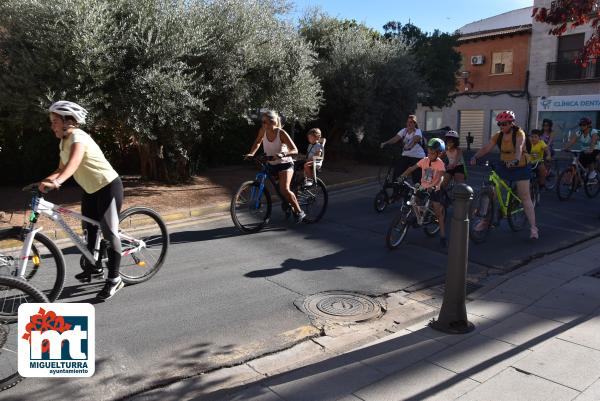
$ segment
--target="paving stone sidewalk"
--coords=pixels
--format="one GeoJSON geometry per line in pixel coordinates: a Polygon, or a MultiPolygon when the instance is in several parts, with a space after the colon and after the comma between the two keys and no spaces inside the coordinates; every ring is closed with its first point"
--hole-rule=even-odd
{"type": "Polygon", "coordinates": [[[317,347],[318,341],[301,344],[295,351],[273,355],[264,360],[189,379],[136,397],[140,400],[181,400],[186,399],[209,400],[322,401],[329,400],[356,401],[419,400],[538,401],[559,400],[600,401],[600,272],[600,248],[600,241],[595,240],[574,251],[561,253],[560,257],[543,261],[481,289],[469,297],[472,301],[467,304],[468,317],[476,326],[476,331],[463,335],[448,335],[432,330],[425,320],[362,346],[346,351],[321,345],[319,358],[310,358],[312,348],[317,347]],[[278,372],[272,368],[283,363],[289,365],[285,371],[278,372]]]}

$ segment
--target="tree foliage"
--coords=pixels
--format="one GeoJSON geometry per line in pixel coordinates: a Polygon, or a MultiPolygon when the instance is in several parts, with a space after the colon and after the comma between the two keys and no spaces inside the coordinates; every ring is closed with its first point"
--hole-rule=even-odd
{"type": "Polygon", "coordinates": [[[553,35],[559,36],[563,34],[569,29],[588,24],[593,28],[593,33],[586,43],[584,48],[576,61],[581,64],[585,65],[593,58],[600,56],[600,3],[596,0],[557,0],[552,2],[550,7],[535,7],[533,10],[533,16],[536,21],[545,23],[553,26],[548,32],[553,35]]]}
{"type": "MultiPolygon", "coordinates": [[[[77,101],[90,111],[89,123],[85,128],[100,142],[113,151],[112,161],[119,167],[123,159],[137,159],[141,165],[136,168],[146,177],[171,181],[185,179],[193,166],[214,161],[215,143],[239,155],[251,140],[240,134],[248,130],[250,110],[274,106],[293,121],[305,121],[315,116],[321,99],[320,85],[311,70],[315,60],[314,54],[292,26],[276,17],[288,7],[285,2],[274,0],[173,1],[169,0],[66,0],[62,2],[49,2],[41,0],[15,0],[0,3],[0,133],[6,149],[22,150],[30,137],[41,143],[50,142],[46,109],[53,100],[66,99],[77,101]],[[7,140],[9,131],[17,140],[7,140]]],[[[40,178],[40,171],[24,161],[12,160],[24,179],[40,178]]]]}
{"type": "Polygon", "coordinates": [[[360,140],[365,139],[365,143],[373,145],[380,140],[380,135],[386,136],[397,129],[411,111],[416,107],[417,93],[423,82],[416,71],[413,59],[407,53],[407,48],[401,42],[385,40],[380,34],[354,21],[343,21],[328,16],[317,10],[306,15],[300,22],[300,34],[311,43],[320,58],[314,72],[320,79],[324,93],[325,102],[320,111],[318,123],[327,133],[338,149],[344,136],[360,140]]]}
{"type": "Polygon", "coordinates": [[[398,22],[392,21],[384,25],[384,37],[390,40],[397,40],[407,46],[416,63],[417,71],[427,84],[420,92],[419,101],[427,106],[442,107],[450,105],[452,100],[448,95],[456,90],[456,77],[461,65],[461,55],[456,49],[458,45],[458,35],[443,33],[437,30],[430,34],[424,32],[411,23],[403,25],[398,22]]]}

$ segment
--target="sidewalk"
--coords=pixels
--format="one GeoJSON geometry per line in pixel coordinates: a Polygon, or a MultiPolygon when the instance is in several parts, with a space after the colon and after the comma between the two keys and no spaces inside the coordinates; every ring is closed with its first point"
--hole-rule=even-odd
{"type": "Polygon", "coordinates": [[[298,345],[295,350],[290,350],[242,365],[192,378],[137,396],[135,400],[289,400],[323,401],[327,400],[360,401],[409,400],[475,400],[480,401],[559,400],[600,401],[600,241],[594,240],[577,249],[566,251],[490,283],[469,296],[467,311],[477,330],[465,335],[447,335],[433,330],[423,321],[361,346],[346,350],[333,344],[324,343],[314,352],[319,340],[298,345]]]}

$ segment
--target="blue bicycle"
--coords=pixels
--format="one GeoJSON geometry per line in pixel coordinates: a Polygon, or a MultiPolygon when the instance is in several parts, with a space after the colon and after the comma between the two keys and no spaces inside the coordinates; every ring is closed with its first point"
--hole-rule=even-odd
{"type": "MultiPolygon", "coordinates": [[[[282,209],[288,219],[292,214],[292,207],[280,192],[277,178],[268,174],[266,161],[270,159],[265,156],[259,157],[255,156],[251,159],[259,164],[260,171],[253,180],[242,183],[238,190],[232,198],[230,208],[231,217],[236,227],[244,233],[251,233],[258,232],[268,224],[272,210],[272,200],[270,191],[266,184],[269,180],[280,199],[282,209]]],[[[305,223],[316,223],[322,218],[326,210],[328,202],[328,195],[326,187],[321,179],[317,178],[314,184],[309,187],[304,187],[300,172],[302,169],[302,165],[296,165],[290,187],[296,196],[301,209],[306,213],[305,223]]]]}

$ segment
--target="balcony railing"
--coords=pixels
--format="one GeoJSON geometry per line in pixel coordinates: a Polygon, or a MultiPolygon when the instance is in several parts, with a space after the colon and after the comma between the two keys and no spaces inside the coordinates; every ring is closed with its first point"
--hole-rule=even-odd
{"type": "Polygon", "coordinates": [[[597,58],[589,62],[586,67],[577,64],[572,62],[553,62],[547,63],[546,76],[546,81],[550,83],[570,81],[600,80],[600,58],[597,58]]]}

